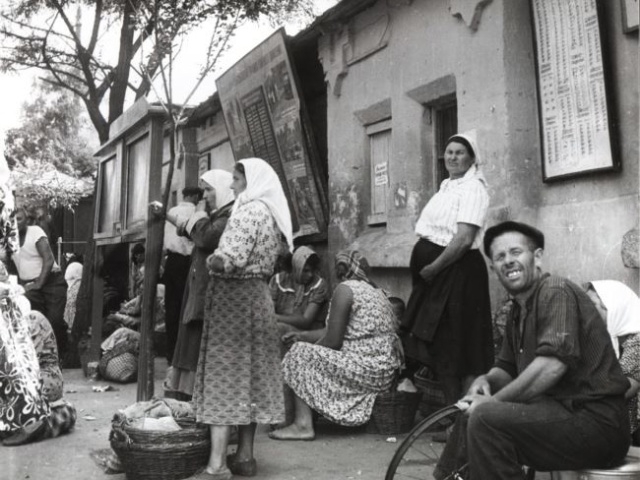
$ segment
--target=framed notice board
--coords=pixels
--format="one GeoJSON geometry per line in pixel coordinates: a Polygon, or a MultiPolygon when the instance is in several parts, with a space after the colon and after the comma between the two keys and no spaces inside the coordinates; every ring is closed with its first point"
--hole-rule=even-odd
{"type": "Polygon", "coordinates": [[[619,160],[613,139],[612,122],[606,75],[607,70],[603,54],[599,0],[531,0],[534,28],[537,82],[542,146],[542,172],[544,182],[595,172],[620,169],[619,160]]]}
{"type": "Polygon", "coordinates": [[[280,29],[273,34],[250,52],[216,80],[231,145],[236,158],[259,157],[268,162],[278,174],[290,206],[295,237],[311,235],[321,238],[326,236],[328,204],[326,198],[325,185],[321,182],[313,161],[317,157],[305,135],[304,102],[299,93],[285,39],[284,29],[280,29]]]}

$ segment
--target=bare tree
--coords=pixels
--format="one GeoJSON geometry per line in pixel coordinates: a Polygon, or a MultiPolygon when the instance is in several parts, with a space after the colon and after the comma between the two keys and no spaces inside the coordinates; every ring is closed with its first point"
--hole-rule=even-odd
{"type": "MultiPolygon", "coordinates": [[[[169,146],[169,167],[162,195],[162,206],[160,215],[156,216],[149,211],[147,226],[147,254],[142,306],[141,337],[137,400],[146,400],[154,395],[154,364],[152,340],[156,290],[159,279],[164,233],[164,223],[176,162],[184,159],[184,146],[181,142],[180,127],[186,122],[188,111],[187,105],[208,74],[212,72],[222,54],[226,51],[240,18],[237,11],[216,18],[211,31],[205,56],[203,57],[200,71],[190,92],[182,105],[177,105],[174,101],[173,89],[174,81],[174,61],[179,50],[179,43],[172,41],[172,22],[170,18],[162,18],[171,12],[158,8],[149,14],[156,18],[142,20],[146,22],[152,21],[156,26],[153,34],[154,44],[163,43],[164,57],[153,64],[141,65],[139,70],[144,80],[154,91],[166,113],[170,129],[169,146]],[[160,82],[154,82],[154,76],[159,78],[160,82]],[[156,83],[160,84],[157,92],[156,83]]],[[[137,12],[142,18],[144,12],[137,12]]]]}
{"type": "Polygon", "coordinates": [[[312,13],[310,0],[29,0],[6,0],[0,12],[0,34],[3,38],[0,48],[0,70],[7,71],[26,69],[37,69],[47,74],[44,80],[75,93],[82,100],[102,144],[108,139],[109,125],[123,113],[127,94],[131,92],[137,99],[148,94],[159,67],[170,52],[169,46],[208,19],[213,18],[228,25],[232,21],[255,20],[263,14],[277,19],[301,12],[312,13]],[[115,60],[108,56],[104,46],[113,47],[114,41],[118,44],[115,60]],[[134,69],[135,59],[141,57],[143,73],[134,69]],[[87,25],[82,24],[84,16],[92,18],[87,25]]]}
{"type": "MultiPolygon", "coordinates": [[[[178,52],[181,38],[210,18],[217,24],[218,40],[211,45],[224,46],[241,22],[265,16],[275,21],[301,15],[307,18],[313,14],[313,0],[15,0],[4,0],[0,13],[0,71],[36,69],[44,73],[43,80],[74,93],[82,100],[102,144],[108,140],[110,124],[123,113],[128,93],[136,99],[148,95],[157,76],[165,79],[163,83],[165,103],[172,124],[171,157],[175,162],[177,129],[184,118],[185,110],[175,107],[170,89],[173,61],[178,52]],[[117,55],[114,60],[106,52],[117,44],[117,55]],[[85,26],[82,18],[91,18],[85,26]]],[[[94,242],[91,234],[87,245],[82,283],[77,302],[76,319],[72,336],[72,351],[88,327],[87,322],[91,317],[94,242]]],[[[198,83],[209,73],[224,48],[212,48],[209,52],[198,83]]],[[[152,285],[157,283],[157,271],[152,285]]],[[[169,180],[174,173],[172,165],[169,180]]],[[[165,206],[168,193],[165,188],[165,206]]]]}

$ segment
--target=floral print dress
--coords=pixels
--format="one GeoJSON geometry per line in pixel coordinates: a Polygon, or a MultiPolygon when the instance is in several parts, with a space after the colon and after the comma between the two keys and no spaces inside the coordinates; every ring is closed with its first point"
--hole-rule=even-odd
{"type": "Polygon", "coordinates": [[[245,425],[251,423],[278,423],[284,419],[284,406],[278,335],[273,304],[266,280],[273,272],[277,256],[284,247],[281,234],[267,206],[258,200],[240,206],[230,218],[214,255],[224,260],[225,272],[215,273],[209,285],[206,298],[203,330],[193,397],[197,422],[216,425],[245,425]]]}
{"type": "Polygon", "coordinates": [[[11,298],[3,298],[0,302],[0,432],[13,431],[46,419],[50,413],[49,406],[42,393],[39,365],[36,350],[32,341],[27,317],[23,316],[20,310],[11,298]]]}
{"type": "Polygon", "coordinates": [[[383,291],[362,280],[348,280],[342,283],[353,291],[353,302],[341,349],[337,350],[304,342],[294,344],[283,360],[284,380],[302,400],[329,420],[342,425],[353,426],[364,424],[369,420],[375,399],[378,393],[389,390],[402,363],[400,342],[396,334],[397,322],[390,303],[383,291]]]}

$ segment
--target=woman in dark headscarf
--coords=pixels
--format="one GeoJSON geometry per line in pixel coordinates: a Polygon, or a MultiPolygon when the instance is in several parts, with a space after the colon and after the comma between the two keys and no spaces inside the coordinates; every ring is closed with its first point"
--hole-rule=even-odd
{"type": "Polygon", "coordinates": [[[403,362],[399,340],[396,334],[397,321],[386,294],[368,279],[368,265],[365,258],[356,251],[344,251],[336,255],[335,265],[338,278],[341,282],[336,288],[332,297],[325,335],[317,343],[296,342],[283,360],[284,379],[296,395],[295,404],[295,419],[293,424],[270,433],[270,438],[286,440],[311,440],[315,435],[312,420],[311,408],[337,424],[349,426],[361,425],[369,420],[376,395],[390,388],[403,362]]]}

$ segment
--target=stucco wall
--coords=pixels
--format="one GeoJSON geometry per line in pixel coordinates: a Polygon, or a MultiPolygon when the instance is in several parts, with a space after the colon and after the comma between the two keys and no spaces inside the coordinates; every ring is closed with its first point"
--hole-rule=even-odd
{"type": "MultiPolygon", "coordinates": [[[[621,118],[619,133],[623,172],[548,184],[542,182],[533,45],[528,0],[491,0],[482,11],[476,29],[450,11],[451,0],[416,0],[409,2],[380,0],[371,8],[332,29],[320,39],[319,53],[327,83],[330,226],[328,250],[332,253],[351,244],[373,259],[375,276],[398,295],[406,299],[410,285],[407,268],[414,239],[412,232],[417,216],[437,187],[433,178],[432,144],[426,135],[432,121],[422,103],[435,100],[453,84],[458,106],[458,131],[475,129],[492,200],[488,224],[509,218],[537,224],[549,237],[545,263],[549,270],[578,280],[608,277],[618,279],[638,290],[638,271],[622,267],[619,246],[623,233],[638,224],[638,148],[637,35],[623,35],[620,26],[619,2],[607,3],[605,27],[612,52],[612,75],[616,114],[621,118]],[[389,166],[388,220],[386,226],[367,226],[370,190],[366,124],[391,116],[392,128],[392,160],[389,166]],[[407,206],[396,208],[392,194],[399,185],[407,187],[407,206]]],[[[501,289],[492,278],[492,297],[501,298],[501,289]]]]}
{"type": "Polygon", "coordinates": [[[639,214],[638,125],[638,34],[623,34],[621,24],[620,2],[603,2],[605,9],[604,23],[604,54],[608,56],[610,64],[611,113],[614,121],[613,132],[617,142],[622,168],[621,172],[607,173],[542,185],[537,224],[549,235],[549,246],[546,253],[546,264],[549,269],[579,281],[608,278],[622,281],[638,292],[639,269],[624,268],[620,252],[623,234],[638,225],[639,214]]]}

